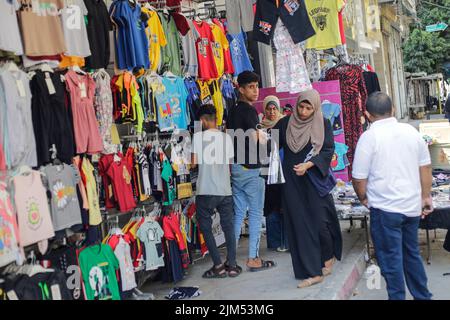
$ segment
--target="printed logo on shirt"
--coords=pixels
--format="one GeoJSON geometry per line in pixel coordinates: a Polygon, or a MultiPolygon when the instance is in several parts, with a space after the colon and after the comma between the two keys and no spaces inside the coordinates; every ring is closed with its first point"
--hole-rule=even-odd
{"type": "Polygon", "coordinates": [[[89,284],[91,288],[94,292],[94,300],[108,300],[112,299],[112,294],[109,287],[109,283],[110,281],[108,275],[107,277],[108,271],[108,264],[101,266],[95,266],[90,270],[89,275],[89,284]]]}
{"type": "Polygon", "coordinates": [[[123,166],[123,178],[124,178],[126,183],[129,184],[131,183],[131,177],[127,168],[125,167],[127,166],[123,166]]]}
{"type": "Polygon", "coordinates": [[[32,0],[32,12],[39,16],[57,16],[59,12],[58,13],[58,8],[56,4],[47,2],[42,2],[38,0],[32,0]]]}
{"type": "Polygon", "coordinates": [[[209,44],[209,42],[208,38],[202,38],[200,42],[199,40],[198,46],[199,44],[199,52],[202,56],[206,58],[207,56],[207,48],[209,44]]]}
{"type": "Polygon", "coordinates": [[[259,23],[259,27],[261,32],[266,35],[270,35],[271,29],[272,29],[272,25],[269,23],[264,21],[260,21],[259,23]]]}
{"type": "Polygon", "coordinates": [[[317,7],[319,8],[315,8],[310,11],[310,15],[314,20],[315,23],[318,28],[322,31],[327,27],[327,19],[330,12],[330,8],[321,7],[317,7]]]}
{"type": "Polygon", "coordinates": [[[221,57],[220,53],[222,49],[220,43],[216,42],[212,42],[213,50],[213,52],[216,58],[219,59],[221,57]]]}
{"type": "Polygon", "coordinates": [[[27,218],[28,227],[33,230],[38,230],[42,223],[42,217],[39,210],[39,206],[37,200],[34,198],[32,198],[27,201],[26,209],[28,217],[27,218]]]}
{"type": "Polygon", "coordinates": [[[156,43],[158,43],[159,39],[157,35],[158,34],[151,34],[151,42],[156,43]]]}
{"type": "Polygon", "coordinates": [[[338,160],[338,156],[336,152],[334,152],[332,157],[331,164],[330,164],[333,169],[337,167],[339,162],[338,160]]]}
{"type": "Polygon", "coordinates": [[[291,16],[293,16],[295,13],[300,7],[300,5],[298,1],[296,0],[285,0],[284,3],[284,5],[286,9],[291,16]]]}
{"type": "Polygon", "coordinates": [[[84,17],[82,14],[81,8],[79,6],[75,5],[71,5],[66,8],[65,9],[68,17],[66,21],[66,25],[67,29],[74,30],[81,30],[82,24],[83,22],[84,24],[84,17]]]}
{"type": "Polygon", "coordinates": [[[53,187],[53,194],[54,200],[59,210],[60,209],[65,209],[69,204],[72,197],[74,197],[75,193],[75,189],[74,187],[66,186],[59,180],[58,180],[53,187]]]}
{"type": "Polygon", "coordinates": [[[13,245],[13,234],[11,229],[8,223],[7,224],[3,217],[0,217],[0,256],[1,256],[7,253],[8,249],[12,247],[13,245]]]}

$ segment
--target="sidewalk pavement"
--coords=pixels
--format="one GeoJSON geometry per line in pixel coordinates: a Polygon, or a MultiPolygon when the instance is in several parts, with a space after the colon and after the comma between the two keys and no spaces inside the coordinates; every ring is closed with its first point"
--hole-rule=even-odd
{"type": "MultiPolygon", "coordinates": [[[[343,233],[343,258],[341,262],[336,262],[333,274],[329,276],[320,284],[304,289],[298,289],[297,285],[299,281],[294,278],[290,254],[271,251],[266,248],[266,236],[261,237],[260,257],[267,260],[274,260],[277,264],[276,268],[258,272],[247,272],[245,266],[248,238],[242,238],[238,251],[237,260],[244,270],[242,274],[236,278],[212,279],[203,279],[202,274],[212,266],[211,258],[207,256],[189,267],[188,274],[183,281],[176,284],[171,283],[149,282],[142,287],[142,291],[153,293],[157,299],[163,299],[173,287],[182,286],[198,286],[203,293],[194,300],[208,299],[213,300],[301,300],[346,299],[351,295],[361,276],[366,265],[364,258],[365,252],[364,229],[357,228],[348,234],[349,223],[345,221],[340,223],[343,233]]],[[[223,260],[227,249],[221,249],[223,260]]]]}
{"type": "MultiPolygon", "coordinates": [[[[427,265],[425,261],[426,253],[426,231],[420,230],[421,251],[428,279],[428,285],[429,289],[433,295],[433,300],[450,300],[450,275],[443,276],[444,273],[450,273],[450,253],[443,249],[443,244],[447,230],[437,230],[437,237],[435,240],[434,239],[434,232],[430,232],[430,236],[434,241],[431,244],[431,264],[427,265]]],[[[351,300],[385,300],[388,298],[386,288],[386,284],[383,278],[382,279],[380,289],[369,290],[364,276],[358,284],[353,293],[351,300]]],[[[407,299],[409,300],[413,299],[406,288],[407,294],[407,299]]]]}

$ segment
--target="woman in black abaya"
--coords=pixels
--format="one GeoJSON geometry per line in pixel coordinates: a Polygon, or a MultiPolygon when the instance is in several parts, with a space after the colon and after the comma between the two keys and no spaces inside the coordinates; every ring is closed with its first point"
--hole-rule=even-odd
{"type": "Polygon", "coordinates": [[[334,141],[331,123],[322,116],[320,97],[316,90],[308,90],[300,94],[291,116],[281,119],[273,129],[279,129],[280,145],[284,150],[283,170],[285,177],[286,183],[282,185],[282,202],[289,243],[295,278],[302,280],[298,285],[299,288],[307,287],[323,281],[323,277],[330,274],[335,259],[340,260],[342,251],[342,240],[340,227],[333,199],[331,194],[321,197],[306,172],[311,171],[321,178],[328,176],[331,161],[334,151],[334,141]],[[305,162],[306,157],[311,151],[313,156],[310,160],[305,162]]]}

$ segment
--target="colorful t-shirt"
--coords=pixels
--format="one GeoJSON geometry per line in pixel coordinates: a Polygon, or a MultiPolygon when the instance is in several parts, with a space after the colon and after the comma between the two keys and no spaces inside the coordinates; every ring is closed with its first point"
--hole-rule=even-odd
{"type": "Polygon", "coordinates": [[[161,238],[164,236],[164,232],[158,222],[154,221],[148,221],[143,223],[136,234],[145,245],[146,259],[146,270],[155,270],[165,265],[164,260],[164,254],[162,248],[161,238]]]}
{"type": "Polygon", "coordinates": [[[197,53],[199,68],[199,79],[206,80],[218,78],[219,76],[214,58],[213,48],[214,37],[210,26],[205,22],[201,22],[193,21],[193,25],[197,30],[200,36],[197,41],[197,53]]]}
{"type": "Polygon", "coordinates": [[[331,167],[333,171],[340,171],[345,169],[346,165],[345,156],[349,148],[348,146],[342,143],[336,142],[335,143],[335,150],[333,156],[332,155],[331,167]]]}
{"type": "Polygon", "coordinates": [[[316,34],[308,39],[306,43],[306,48],[321,50],[332,48],[342,44],[339,26],[338,14],[345,4],[344,0],[305,0],[305,2],[308,13],[316,34]]]}
{"type": "Polygon", "coordinates": [[[227,37],[229,41],[231,56],[233,63],[234,69],[234,73],[235,77],[244,71],[252,71],[254,70],[252,65],[245,45],[246,41],[246,37],[245,33],[241,32],[240,34],[232,35],[228,34],[227,37]]]}
{"type": "Polygon", "coordinates": [[[180,39],[179,34],[174,19],[170,16],[160,13],[160,18],[163,29],[166,36],[167,42],[167,46],[162,47],[163,71],[170,71],[176,75],[181,75],[181,62],[180,39]]]}
{"type": "Polygon", "coordinates": [[[18,245],[18,230],[17,226],[16,217],[11,201],[10,196],[6,188],[6,183],[0,181],[0,268],[14,261],[18,260],[20,253],[18,245]]]}
{"type": "Polygon", "coordinates": [[[173,169],[168,159],[164,155],[164,161],[163,159],[162,166],[161,177],[163,181],[163,205],[172,205],[173,202],[176,198],[176,180],[173,173],[173,169]]]}
{"type": "Polygon", "coordinates": [[[155,92],[156,99],[158,107],[157,110],[159,127],[161,131],[168,131],[176,129],[186,129],[188,124],[187,115],[187,100],[188,94],[182,78],[178,77],[163,77],[161,82],[164,87],[164,90],[155,92]]]}
{"type": "Polygon", "coordinates": [[[326,118],[331,121],[330,122],[332,126],[334,135],[338,135],[342,133],[343,133],[343,131],[341,119],[341,106],[338,104],[326,102],[322,102],[322,112],[325,118],[326,118]]]}
{"type": "Polygon", "coordinates": [[[120,296],[117,278],[116,275],[116,270],[119,269],[119,262],[114,253],[111,247],[105,244],[90,246],[82,251],[79,256],[79,262],[84,282],[87,300],[120,300],[120,296]]]}
{"type": "Polygon", "coordinates": [[[82,171],[86,179],[85,185],[86,189],[87,197],[89,205],[89,225],[93,226],[98,225],[102,222],[102,219],[100,210],[99,199],[97,191],[97,183],[94,174],[94,168],[92,164],[87,157],[82,160],[82,171]]]}
{"type": "Polygon", "coordinates": [[[161,48],[166,46],[167,42],[162,25],[160,19],[158,15],[155,11],[150,10],[146,8],[142,8],[142,12],[148,15],[147,25],[146,32],[149,42],[149,49],[150,69],[153,71],[157,71],[160,63],[161,57],[161,48]]]}
{"type": "Polygon", "coordinates": [[[132,167],[128,165],[127,161],[124,157],[117,161],[113,160],[109,167],[106,174],[110,177],[114,192],[114,196],[119,205],[119,210],[122,212],[128,212],[136,207],[136,203],[133,196],[132,184],[132,167]]]}
{"type": "Polygon", "coordinates": [[[224,74],[225,66],[225,55],[224,57],[225,50],[229,50],[229,44],[227,39],[224,33],[220,27],[213,23],[209,25],[213,34],[214,40],[212,44],[214,58],[219,77],[224,74]]]}
{"type": "Polygon", "coordinates": [[[61,165],[49,165],[43,168],[42,171],[45,175],[48,185],[48,189],[51,194],[51,210],[53,225],[56,232],[82,223],[80,207],[76,190],[76,186],[80,179],[77,169],[72,165],[63,164],[61,165]]]}

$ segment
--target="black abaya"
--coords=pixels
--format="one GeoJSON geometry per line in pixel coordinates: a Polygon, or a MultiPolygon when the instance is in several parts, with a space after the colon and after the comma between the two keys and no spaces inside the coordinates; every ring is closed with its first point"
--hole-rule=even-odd
{"type": "MultiPolygon", "coordinates": [[[[280,145],[284,150],[283,170],[286,182],[282,187],[282,203],[290,250],[295,278],[304,279],[322,275],[322,269],[324,262],[334,257],[340,261],[342,250],[342,240],[340,227],[332,195],[320,197],[314,186],[306,175],[302,176],[297,176],[293,168],[297,164],[303,163],[307,155],[312,148],[311,142],[307,144],[302,150],[297,153],[292,152],[286,144],[286,133],[289,117],[282,118],[273,129],[279,129],[280,145]]],[[[330,122],[325,119],[325,137],[322,149],[319,154],[311,159],[315,166],[308,170],[315,170],[325,177],[329,170],[331,160],[334,153],[334,137],[330,122]]]]}

